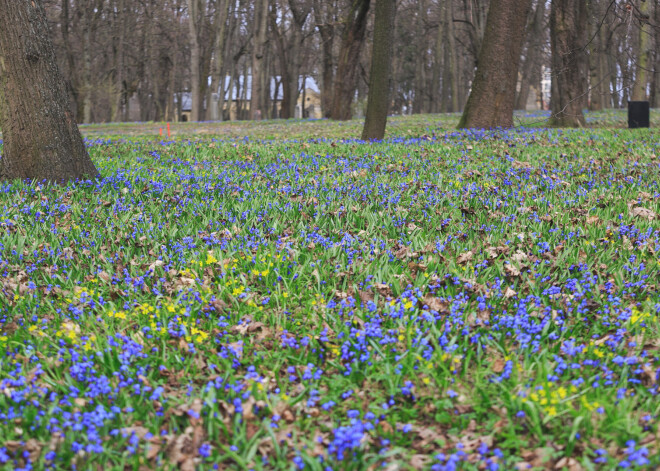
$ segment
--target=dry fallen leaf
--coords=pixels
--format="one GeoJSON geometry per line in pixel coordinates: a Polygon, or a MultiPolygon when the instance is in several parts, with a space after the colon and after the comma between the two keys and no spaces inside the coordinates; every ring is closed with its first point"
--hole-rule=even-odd
{"type": "Polygon", "coordinates": [[[652,220],[656,218],[657,214],[653,211],[647,208],[639,207],[634,207],[631,212],[633,216],[637,216],[648,220],[652,220]]]}
{"type": "Polygon", "coordinates": [[[515,277],[520,276],[521,272],[520,271],[516,266],[509,263],[504,265],[504,270],[508,276],[510,276],[515,277]]]}
{"type": "Polygon", "coordinates": [[[472,251],[468,251],[458,256],[457,261],[460,264],[464,264],[472,260],[474,255],[472,251]]]}
{"type": "Polygon", "coordinates": [[[449,306],[447,302],[444,301],[440,298],[429,295],[426,295],[421,301],[423,305],[427,305],[430,309],[439,312],[446,312],[449,306]]]}

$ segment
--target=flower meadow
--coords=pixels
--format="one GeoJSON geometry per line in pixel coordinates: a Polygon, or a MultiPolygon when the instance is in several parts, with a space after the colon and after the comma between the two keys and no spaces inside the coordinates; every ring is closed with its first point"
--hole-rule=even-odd
{"type": "MultiPolygon", "coordinates": [[[[90,136],[88,150],[104,178],[61,186],[13,182],[0,183],[0,469],[363,470],[653,469],[660,466],[660,335],[658,317],[660,310],[660,138],[653,130],[516,128],[508,131],[457,131],[436,125],[431,116],[422,121],[395,121],[394,132],[384,142],[368,143],[348,138],[288,137],[284,125],[266,137],[236,137],[189,133],[164,140],[156,135],[90,136]]],[[[342,123],[316,123],[309,126],[340,133],[342,123]]]]}

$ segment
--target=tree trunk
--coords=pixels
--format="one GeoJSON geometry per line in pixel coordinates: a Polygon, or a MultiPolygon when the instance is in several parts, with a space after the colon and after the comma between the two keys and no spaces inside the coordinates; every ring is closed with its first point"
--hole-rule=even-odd
{"type": "Polygon", "coordinates": [[[113,112],[112,120],[115,122],[125,121],[127,100],[124,76],[125,67],[124,52],[125,38],[126,34],[125,29],[125,0],[118,0],[117,8],[113,30],[113,50],[115,51],[114,64],[114,74],[115,75],[113,112]]]}
{"type": "MultiPolygon", "coordinates": [[[[660,107],[660,28],[654,28],[655,33],[654,40],[655,44],[654,51],[654,62],[653,72],[650,89],[650,95],[651,107],[656,108],[660,107]]],[[[654,11],[655,19],[654,21],[656,25],[660,23],[660,5],[656,1],[654,11]]]]}
{"type": "Polygon", "coordinates": [[[224,104],[224,90],[225,86],[224,73],[224,63],[226,34],[227,30],[226,25],[228,19],[231,2],[228,0],[219,0],[216,6],[216,13],[215,28],[217,28],[211,67],[211,77],[212,79],[210,93],[207,94],[207,112],[213,106],[211,98],[213,93],[218,92],[218,100],[215,111],[207,114],[206,119],[215,119],[222,121],[223,108],[224,104]]]}
{"type": "MultiPolygon", "coordinates": [[[[425,112],[426,92],[425,74],[426,62],[426,35],[420,33],[417,36],[414,65],[415,63],[414,90],[413,113],[418,114],[425,112]]],[[[426,0],[417,0],[417,9],[416,22],[420,30],[426,22],[426,8],[427,10],[426,0]]],[[[374,41],[374,46],[377,44],[374,41]]]]}
{"type": "Polygon", "coordinates": [[[260,120],[266,111],[266,96],[267,91],[265,78],[267,70],[264,66],[264,61],[266,52],[268,23],[268,0],[257,0],[254,4],[253,45],[252,60],[252,73],[250,114],[252,119],[260,120]]]}
{"type": "Polygon", "coordinates": [[[67,89],[69,93],[71,102],[71,106],[74,113],[74,117],[77,121],[80,118],[77,112],[79,104],[78,85],[76,78],[77,74],[75,62],[75,55],[70,40],[70,27],[69,0],[62,0],[61,4],[60,19],[60,24],[62,40],[65,51],[66,58],[67,70],[63,73],[67,76],[66,83],[67,89]]]}
{"type": "Polygon", "coordinates": [[[445,50],[446,67],[445,68],[446,73],[445,78],[446,85],[445,92],[445,105],[443,110],[453,112],[459,111],[458,72],[458,63],[456,50],[455,32],[453,14],[454,16],[453,1],[445,2],[444,12],[446,28],[446,42],[447,46],[445,50]]]}
{"type": "Polygon", "coordinates": [[[92,67],[91,50],[92,46],[91,41],[91,13],[87,11],[84,15],[83,26],[83,42],[82,46],[83,64],[83,123],[91,123],[92,119],[92,86],[91,71],[92,67]]]}
{"type": "Polygon", "coordinates": [[[442,93],[442,85],[441,87],[444,54],[443,43],[443,35],[446,28],[441,17],[438,25],[438,29],[435,40],[435,46],[433,54],[432,78],[431,103],[431,113],[438,113],[441,111],[442,93]]]}
{"type": "MultiPolygon", "coordinates": [[[[608,69],[610,80],[610,94],[613,108],[620,108],[619,93],[617,78],[618,71],[617,73],[616,59],[611,54],[607,56],[607,61],[608,69]]],[[[612,45],[610,40],[608,45],[612,45]]]]}
{"type": "Polygon", "coordinates": [[[100,175],[88,155],[72,114],[63,78],[58,69],[44,9],[40,0],[0,0],[0,64],[0,126],[3,131],[3,148],[4,154],[0,160],[0,177],[8,179],[29,179],[38,181],[65,182],[69,180],[100,175]]]}
{"type": "Polygon", "coordinates": [[[550,19],[552,66],[551,125],[574,127],[582,127],[586,124],[582,109],[586,102],[586,97],[588,93],[587,80],[587,71],[588,61],[586,52],[587,34],[587,3],[583,0],[552,0],[550,19]]]}
{"type": "Polygon", "coordinates": [[[334,26],[334,18],[336,15],[336,2],[327,0],[314,0],[314,15],[316,23],[321,39],[322,58],[321,61],[322,68],[321,75],[321,105],[324,117],[329,118],[331,115],[332,99],[334,76],[334,68],[333,51],[335,31],[334,26]],[[322,8],[330,8],[330,13],[322,8]],[[326,15],[322,14],[325,11],[326,15]]]}
{"type": "Polygon", "coordinates": [[[191,84],[191,121],[199,121],[202,102],[202,97],[200,85],[201,81],[201,47],[199,33],[200,35],[202,6],[200,0],[188,0],[189,29],[190,41],[190,62],[191,84]]]}
{"type": "Polygon", "coordinates": [[[274,7],[270,18],[271,26],[275,39],[275,43],[278,55],[281,74],[282,89],[282,99],[280,105],[280,112],[279,117],[283,119],[289,119],[295,117],[295,103],[292,96],[297,93],[297,85],[293,92],[291,83],[297,84],[297,79],[295,82],[289,66],[289,56],[292,52],[285,42],[285,32],[279,27],[277,19],[277,11],[274,7]]]}
{"type": "Polygon", "coordinates": [[[390,102],[389,98],[391,85],[391,62],[394,38],[393,37],[396,4],[396,0],[376,0],[375,15],[369,89],[366,116],[362,136],[363,140],[383,139],[385,131],[390,102]]]}
{"type": "MultiPolygon", "coordinates": [[[[303,31],[304,25],[310,12],[306,2],[297,3],[295,0],[289,0],[289,6],[292,14],[293,20],[291,27],[291,34],[288,58],[287,62],[289,70],[288,76],[293,78],[289,83],[289,114],[291,118],[295,114],[295,110],[299,95],[301,84],[304,92],[304,83],[299,83],[301,74],[303,41],[304,41],[303,31]]],[[[303,101],[301,113],[301,117],[304,113],[304,108],[305,104],[303,101]]]]}
{"type": "Polygon", "coordinates": [[[651,30],[649,22],[649,5],[652,0],[644,0],[639,2],[638,35],[638,47],[636,64],[635,79],[632,92],[632,101],[647,101],[647,92],[648,76],[647,69],[649,62],[649,40],[651,37],[651,30]]]}
{"type": "Polygon", "coordinates": [[[357,84],[359,58],[367,26],[367,15],[369,8],[370,0],[351,0],[351,6],[346,18],[334,84],[331,113],[331,118],[337,120],[349,120],[352,116],[351,107],[357,84]]]}
{"type": "Polygon", "coordinates": [[[513,115],[518,69],[528,12],[531,7],[531,0],[493,0],[489,8],[484,36],[479,54],[478,65],[471,91],[464,111],[458,126],[460,128],[480,128],[511,127],[513,123],[513,115]]]}
{"type": "Polygon", "coordinates": [[[515,109],[522,110],[526,109],[529,96],[530,88],[533,84],[539,83],[541,72],[541,56],[544,40],[544,30],[545,0],[539,0],[534,11],[527,33],[527,46],[524,61],[521,67],[522,71],[521,76],[520,89],[516,99],[515,109]]]}
{"type": "Polygon", "coordinates": [[[607,11],[604,7],[603,0],[589,0],[588,6],[589,12],[589,38],[593,38],[589,44],[589,110],[596,111],[609,107],[610,98],[609,93],[609,74],[607,64],[607,52],[606,43],[607,29],[605,25],[603,17],[607,11]]]}

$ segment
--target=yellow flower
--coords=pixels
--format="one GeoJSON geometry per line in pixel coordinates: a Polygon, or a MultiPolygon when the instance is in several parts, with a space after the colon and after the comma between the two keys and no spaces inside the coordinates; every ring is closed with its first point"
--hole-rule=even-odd
{"type": "Polygon", "coordinates": [[[218,261],[213,255],[209,254],[207,257],[206,262],[207,265],[215,263],[218,261]]]}

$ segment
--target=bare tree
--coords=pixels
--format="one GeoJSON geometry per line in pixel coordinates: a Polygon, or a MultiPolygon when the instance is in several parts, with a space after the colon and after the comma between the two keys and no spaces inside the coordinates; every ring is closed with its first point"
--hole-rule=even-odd
{"type": "Polygon", "coordinates": [[[269,81],[267,77],[267,69],[264,65],[267,43],[269,0],[256,0],[254,4],[253,41],[252,58],[252,68],[251,99],[250,110],[252,119],[262,119],[263,114],[267,112],[267,98],[268,94],[267,85],[269,81]]]}
{"type": "Polygon", "coordinates": [[[199,121],[201,113],[202,101],[202,96],[200,86],[202,78],[201,73],[201,34],[203,15],[206,9],[204,0],[188,0],[188,18],[190,34],[190,45],[191,49],[190,60],[191,82],[191,121],[199,121]]]}
{"type": "Polygon", "coordinates": [[[396,0],[376,0],[373,42],[367,109],[362,135],[363,140],[383,139],[385,133],[387,118],[390,103],[389,94],[390,96],[391,61],[393,42],[392,32],[394,27],[396,0]]]}
{"type": "Polygon", "coordinates": [[[281,74],[281,81],[283,89],[280,117],[286,119],[294,117],[296,104],[299,96],[300,86],[299,80],[301,73],[303,42],[306,36],[304,28],[311,11],[311,3],[307,0],[289,0],[286,4],[282,1],[280,2],[281,8],[278,13],[275,9],[271,15],[271,28],[275,36],[281,74]],[[281,20],[278,25],[276,17],[279,13],[281,20]]]}
{"type": "Polygon", "coordinates": [[[212,52],[211,75],[211,86],[207,95],[207,119],[214,117],[217,119],[222,120],[224,101],[224,92],[225,82],[224,78],[225,52],[225,43],[227,35],[227,25],[231,4],[230,0],[217,0],[214,25],[217,29],[214,47],[212,52]],[[210,112],[211,94],[219,90],[217,109],[210,112]]]}
{"type": "Polygon", "coordinates": [[[322,59],[321,64],[321,104],[325,117],[330,117],[334,77],[334,66],[333,51],[335,36],[335,22],[337,21],[338,11],[337,0],[314,0],[313,10],[315,23],[320,36],[321,50],[322,59]]]}
{"type": "Polygon", "coordinates": [[[462,128],[480,128],[509,127],[513,125],[513,115],[518,69],[528,12],[531,6],[531,0],[493,0],[489,8],[485,32],[479,57],[477,70],[468,101],[458,126],[462,128]]]}
{"type": "Polygon", "coordinates": [[[637,13],[638,32],[635,77],[632,93],[632,101],[643,101],[647,100],[647,88],[649,75],[648,72],[650,52],[649,48],[652,38],[650,25],[649,21],[650,17],[650,0],[641,0],[638,4],[638,15],[637,13]]]}
{"type": "Polygon", "coordinates": [[[335,78],[334,85],[331,112],[331,119],[346,120],[351,119],[351,108],[357,84],[356,84],[360,53],[365,35],[367,23],[367,15],[371,0],[351,0],[351,4],[344,22],[344,28],[335,78]]]}
{"type": "Polygon", "coordinates": [[[521,110],[526,109],[529,96],[530,89],[533,85],[537,85],[540,93],[541,69],[543,61],[543,46],[545,42],[545,0],[538,0],[535,7],[532,12],[530,20],[527,29],[527,42],[521,67],[521,72],[520,89],[516,98],[516,103],[515,108],[521,110]]]}
{"type": "Polygon", "coordinates": [[[0,0],[0,60],[0,126],[3,131],[3,155],[0,161],[0,177],[10,179],[27,179],[60,182],[86,177],[97,177],[98,172],[88,155],[71,111],[64,81],[57,66],[44,9],[40,0],[0,0]]]}
{"type": "Polygon", "coordinates": [[[588,92],[587,77],[587,4],[582,0],[552,0],[550,18],[552,64],[552,85],[551,106],[552,116],[550,123],[557,126],[582,127],[586,124],[582,109],[585,104],[588,92]]]}

